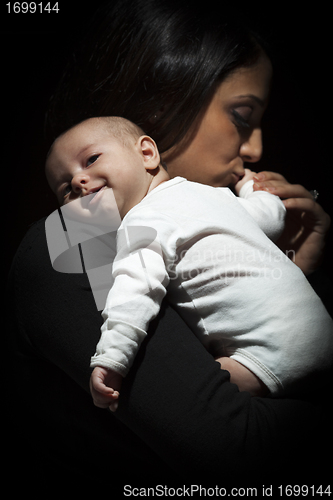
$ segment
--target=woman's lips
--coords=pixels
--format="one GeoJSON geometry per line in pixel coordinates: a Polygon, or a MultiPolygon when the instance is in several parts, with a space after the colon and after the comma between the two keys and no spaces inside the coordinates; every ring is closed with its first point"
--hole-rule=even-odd
{"type": "Polygon", "coordinates": [[[232,173],[232,177],[233,181],[231,181],[235,184],[241,180],[243,178],[244,174],[243,175],[235,174],[237,173],[232,173]]]}

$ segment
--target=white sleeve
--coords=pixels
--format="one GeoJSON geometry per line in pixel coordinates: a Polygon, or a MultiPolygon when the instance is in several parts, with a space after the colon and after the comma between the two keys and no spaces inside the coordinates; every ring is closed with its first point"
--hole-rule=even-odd
{"type": "Polygon", "coordinates": [[[250,180],[243,185],[240,191],[238,200],[242,205],[255,220],[263,231],[272,241],[276,241],[281,234],[284,228],[286,209],[279,197],[264,191],[253,191],[253,180],[250,180]]]}
{"type": "Polygon", "coordinates": [[[118,232],[117,241],[117,255],[113,265],[113,271],[114,283],[108,295],[105,309],[102,314],[104,321],[101,330],[102,334],[94,355],[91,359],[90,367],[101,366],[112,369],[122,375],[126,376],[141,344],[145,337],[149,322],[158,314],[161,302],[166,293],[166,287],[169,281],[161,247],[157,238],[157,231],[151,227],[145,227],[142,220],[140,225],[122,225],[118,232]]]}

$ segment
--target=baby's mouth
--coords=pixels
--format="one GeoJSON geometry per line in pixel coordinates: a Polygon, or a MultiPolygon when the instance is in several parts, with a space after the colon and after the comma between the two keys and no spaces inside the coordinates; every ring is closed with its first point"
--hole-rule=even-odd
{"type": "Polygon", "coordinates": [[[101,195],[99,194],[102,193],[106,188],[107,190],[107,186],[102,186],[102,187],[94,189],[90,194],[90,198],[91,198],[89,202],[89,206],[93,205],[93,204],[97,203],[98,200],[101,195]]]}
{"type": "Polygon", "coordinates": [[[95,194],[105,187],[106,186],[102,186],[94,188],[87,194],[95,194]]]}

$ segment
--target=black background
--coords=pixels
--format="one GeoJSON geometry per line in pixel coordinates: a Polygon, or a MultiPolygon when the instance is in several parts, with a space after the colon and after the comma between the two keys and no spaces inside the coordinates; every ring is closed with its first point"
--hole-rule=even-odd
{"type": "MultiPolygon", "coordinates": [[[[3,245],[8,254],[7,264],[11,260],[28,227],[35,221],[50,214],[57,206],[44,178],[44,165],[46,150],[43,132],[45,111],[50,97],[60,77],[67,55],[83,33],[89,31],[89,21],[99,2],[88,0],[84,2],[59,0],[60,13],[9,14],[6,0],[2,2],[1,13],[2,68],[1,75],[2,102],[4,110],[3,117],[1,157],[2,168],[3,218],[5,225],[3,245]]],[[[272,46],[274,59],[274,83],[270,105],[263,122],[264,154],[262,160],[255,166],[258,171],[264,169],[281,172],[290,182],[303,184],[307,189],[317,189],[320,193],[320,203],[326,211],[332,214],[332,168],[331,151],[333,146],[332,131],[331,25],[327,2],[324,8],[310,8],[311,3],[302,4],[302,10],[289,2],[285,7],[281,2],[267,2],[264,7],[254,2],[246,7],[247,13],[255,22],[272,46]]],[[[330,234],[326,256],[326,267],[332,276],[332,237],[330,234]]]]}

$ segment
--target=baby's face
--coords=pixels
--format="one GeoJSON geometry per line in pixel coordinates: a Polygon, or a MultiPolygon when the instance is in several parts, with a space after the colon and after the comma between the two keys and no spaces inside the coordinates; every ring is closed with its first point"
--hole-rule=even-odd
{"type": "Polygon", "coordinates": [[[91,212],[98,211],[108,197],[108,190],[112,189],[113,197],[116,201],[121,218],[145,196],[149,187],[150,177],[146,169],[143,155],[135,138],[129,138],[125,146],[121,140],[114,138],[98,119],[92,118],[76,126],[58,138],[54,143],[46,164],[46,176],[52,190],[56,195],[61,206],[91,194],[88,205],[91,212]]]}

